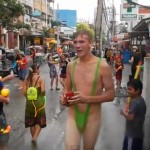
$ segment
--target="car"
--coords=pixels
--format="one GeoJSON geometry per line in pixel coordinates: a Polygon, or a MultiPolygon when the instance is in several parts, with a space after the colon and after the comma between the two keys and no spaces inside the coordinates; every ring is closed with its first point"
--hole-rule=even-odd
{"type": "Polygon", "coordinates": [[[15,57],[13,51],[9,50],[6,50],[2,48],[0,48],[0,76],[4,77],[15,72],[13,67],[13,63],[11,62],[13,62],[15,57]]]}

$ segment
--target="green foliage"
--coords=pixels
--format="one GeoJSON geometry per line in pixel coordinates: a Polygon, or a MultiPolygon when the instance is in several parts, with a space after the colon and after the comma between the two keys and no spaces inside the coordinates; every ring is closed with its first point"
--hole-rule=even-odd
{"type": "Polygon", "coordinates": [[[93,28],[89,28],[91,27],[86,23],[79,23],[78,25],[77,23],[76,29],[77,27],[77,31],[84,29],[90,31],[91,34],[94,40],[94,33],[95,35],[93,28]]]}
{"type": "Polygon", "coordinates": [[[49,38],[49,29],[48,29],[45,27],[43,27],[43,36],[47,38],[49,38]]]}
{"type": "Polygon", "coordinates": [[[61,22],[59,21],[51,21],[51,23],[52,27],[56,26],[60,26],[61,24],[61,22]]]}
{"type": "Polygon", "coordinates": [[[0,24],[5,28],[10,30],[14,28],[14,26],[16,23],[17,18],[25,13],[24,8],[17,0],[0,0],[0,24]]]}
{"type": "Polygon", "coordinates": [[[13,28],[19,29],[23,28],[27,28],[25,29],[31,30],[31,26],[28,24],[26,24],[22,22],[18,21],[17,23],[13,24],[13,28]]]}

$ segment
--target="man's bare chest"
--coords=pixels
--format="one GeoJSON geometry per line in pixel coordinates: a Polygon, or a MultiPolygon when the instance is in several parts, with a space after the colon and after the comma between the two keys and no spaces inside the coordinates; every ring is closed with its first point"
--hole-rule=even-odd
{"type": "Polygon", "coordinates": [[[79,66],[76,67],[74,73],[74,78],[75,82],[78,86],[78,84],[82,85],[81,84],[85,86],[92,86],[95,76],[96,70],[96,66],[95,64],[93,65],[79,66]]]}

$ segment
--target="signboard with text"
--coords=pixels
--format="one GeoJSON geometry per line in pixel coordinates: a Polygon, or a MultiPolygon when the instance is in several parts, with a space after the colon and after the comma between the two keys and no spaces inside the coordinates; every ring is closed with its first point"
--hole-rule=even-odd
{"type": "MultiPolygon", "coordinates": [[[[120,16],[120,20],[123,21],[131,21],[139,19],[138,18],[138,11],[139,7],[136,5],[131,4],[126,1],[128,0],[123,0],[121,1],[120,16]]],[[[134,0],[134,2],[138,2],[138,0],[134,0]]]]}

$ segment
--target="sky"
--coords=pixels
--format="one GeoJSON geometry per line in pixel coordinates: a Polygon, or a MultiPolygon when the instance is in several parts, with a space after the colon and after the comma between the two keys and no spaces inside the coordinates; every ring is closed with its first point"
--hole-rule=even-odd
{"type": "MultiPolygon", "coordinates": [[[[94,18],[94,11],[97,6],[97,0],[55,0],[55,9],[57,9],[59,5],[59,9],[70,9],[77,10],[77,20],[80,21],[84,20],[85,21],[93,22],[94,18]]],[[[119,21],[120,7],[121,0],[114,0],[114,4],[116,8],[117,12],[117,21],[119,21]]],[[[145,5],[149,5],[150,7],[150,0],[139,0],[138,3],[145,5]]],[[[111,4],[113,0],[105,0],[106,4],[111,4]]],[[[134,3],[134,0],[133,1],[134,3]]]]}

